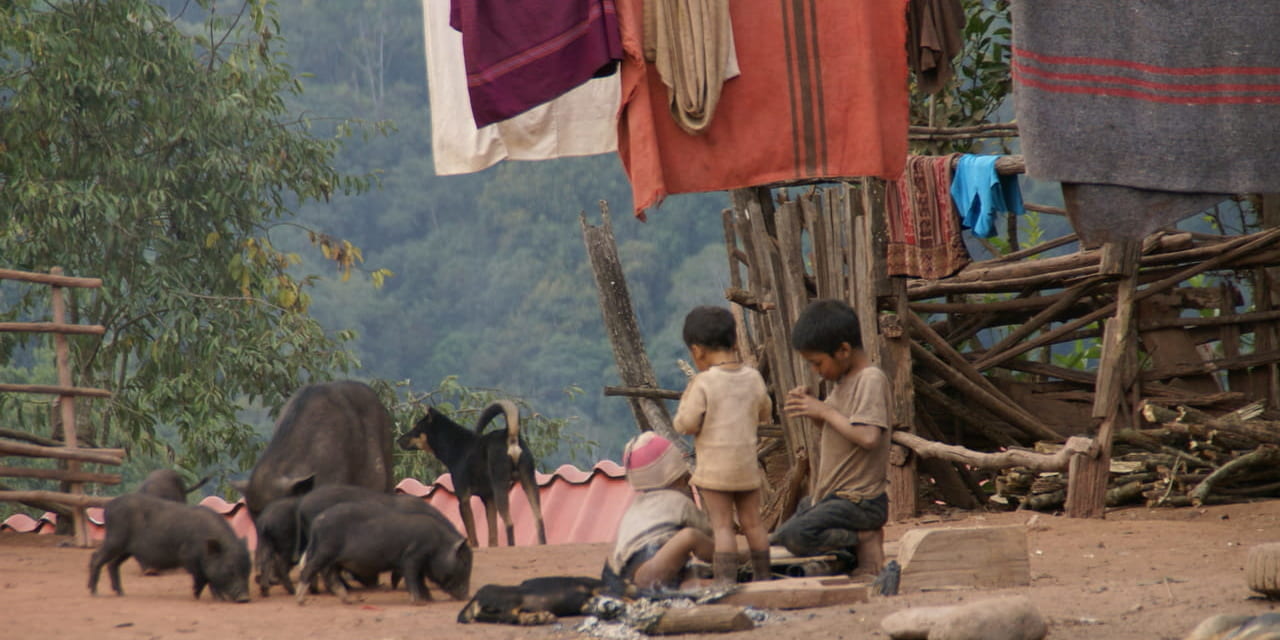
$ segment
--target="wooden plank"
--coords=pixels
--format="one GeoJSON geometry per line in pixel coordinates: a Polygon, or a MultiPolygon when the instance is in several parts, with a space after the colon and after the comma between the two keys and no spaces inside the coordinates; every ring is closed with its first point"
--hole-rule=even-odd
{"type": "Polygon", "coordinates": [[[770,609],[801,609],[867,602],[870,583],[866,581],[854,581],[847,577],[813,577],[809,578],[789,578],[742,584],[737,591],[720,599],[717,603],[770,609]]]}
{"type": "Polygon", "coordinates": [[[5,269],[0,269],[0,280],[8,280],[75,288],[101,288],[102,280],[98,278],[72,277],[59,274],[48,274],[5,269]]]}
{"type": "MultiPolygon", "coordinates": [[[[1203,358],[1191,334],[1180,328],[1170,328],[1140,330],[1138,335],[1154,369],[1165,369],[1181,363],[1193,363],[1202,362],[1203,358]]],[[[1150,320],[1172,320],[1178,318],[1182,310],[1165,304],[1161,301],[1153,298],[1143,301],[1138,308],[1138,314],[1141,319],[1150,320]]],[[[1210,394],[1222,391],[1217,378],[1210,374],[1201,373],[1183,376],[1174,384],[1199,394],[1210,394]]]]}
{"type": "Polygon", "coordinates": [[[55,385],[14,384],[0,383],[0,392],[15,393],[42,394],[65,396],[108,398],[112,396],[111,392],[105,389],[55,385]]]}
{"type": "Polygon", "coordinates": [[[38,501],[58,504],[81,508],[88,507],[103,507],[114,498],[109,496],[95,496],[54,491],[32,490],[9,490],[0,492],[0,502],[25,502],[38,501]]]}
{"type": "Polygon", "coordinates": [[[0,440],[0,455],[11,455],[27,457],[48,458],[74,460],[110,465],[119,465],[123,463],[124,449],[91,449],[64,447],[52,447],[5,441],[0,440]]]}
{"type": "Polygon", "coordinates": [[[33,478],[74,482],[105,484],[112,485],[121,484],[121,474],[100,473],[81,471],[74,471],[67,469],[47,469],[5,466],[0,466],[0,477],[19,478],[33,478]]]}
{"type": "Polygon", "coordinates": [[[54,333],[81,335],[104,335],[105,327],[98,325],[85,325],[49,322],[0,322],[0,332],[54,333]]]}
{"type": "Polygon", "coordinates": [[[904,592],[962,588],[1004,588],[1030,585],[1030,570],[1026,530],[1022,525],[1012,526],[924,529],[910,529],[899,540],[898,561],[901,566],[900,590],[904,592]]]}

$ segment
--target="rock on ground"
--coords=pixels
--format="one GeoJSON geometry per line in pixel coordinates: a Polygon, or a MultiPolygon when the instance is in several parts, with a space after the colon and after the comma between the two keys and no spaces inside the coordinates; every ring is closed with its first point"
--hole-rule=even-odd
{"type": "Polygon", "coordinates": [[[1023,596],[982,600],[963,605],[944,607],[922,607],[899,611],[885,617],[881,623],[882,628],[895,640],[1040,640],[1047,635],[1048,629],[1043,617],[1029,599],[1023,596]]]}

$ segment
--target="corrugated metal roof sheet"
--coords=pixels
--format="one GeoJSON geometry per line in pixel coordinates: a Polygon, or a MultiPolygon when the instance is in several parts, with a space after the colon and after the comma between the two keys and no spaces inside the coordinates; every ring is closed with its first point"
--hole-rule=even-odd
{"type": "MultiPolygon", "coordinates": [[[[635,494],[625,479],[625,470],[617,463],[608,460],[597,463],[590,471],[583,471],[571,465],[563,465],[551,474],[536,473],[547,541],[551,544],[612,541],[623,514],[635,494]]],[[[460,531],[464,531],[450,474],[444,474],[429,486],[408,477],[395,487],[398,492],[421,497],[441,511],[460,531]]],[[[536,533],[531,510],[522,490],[516,484],[509,493],[512,517],[515,522],[516,545],[536,545],[536,533]]],[[[472,497],[472,509],[476,519],[477,535],[482,544],[487,544],[488,534],[483,505],[478,498],[472,497]]],[[[504,525],[499,517],[499,542],[505,546],[504,525]]]]}
{"type": "MultiPolygon", "coordinates": [[[[571,465],[563,465],[550,474],[536,473],[548,544],[613,541],[619,521],[635,494],[625,479],[625,470],[616,462],[605,460],[586,472],[571,465]]],[[[445,473],[428,486],[412,478],[403,479],[396,487],[397,492],[420,497],[440,510],[460,531],[464,530],[451,476],[445,473]]],[[[217,496],[208,496],[198,503],[222,515],[240,538],[245,539],[250,549],[256,547],[256,530],[242,500],[230,503],[217,496]]],[[[510,492],[511,513],[515,524],[516,543],[521,546],[536,544],[536,534],[531,510],[522,490],[517,484],[510,492]]],[[[0,530],[45,534],[54,533],[57,515],[47,511],[39,518],[17,513],[0,523],[0,530]]],[[[87,513],[91,540],[100,540],[106,535],[102,508],[88,508],[87,513]]],[[[477,520],[477,536],[483,545],[487,542],[488,531],[482,503],[473,496],[472,508],[477,520]]],[[[505,545],[505,529],[500,529],[499,541],[505,545]]]]}

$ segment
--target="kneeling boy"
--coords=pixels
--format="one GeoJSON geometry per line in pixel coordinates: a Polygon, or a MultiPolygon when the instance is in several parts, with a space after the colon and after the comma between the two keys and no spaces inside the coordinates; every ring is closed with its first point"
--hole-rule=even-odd
{"type": "Polygon", "coordinates": [[[836,383],[824,403],[802,386],[790,391],[785,406],[786,414],[811,418],[821,429],[816,474],[810,477],[809,494],[792,517],[773,534],[772,541],[799,556],[810,556],[856,547],[857,573],[879,573],[883,564],[883,526],[887,520],[888,502],[886,493],[893,407],[889,380],[883,371],[871,365],[862,349],[858,317],[847,304],[834,300],[819,300],[804,308],[792,331],[792,345],[822,378],[836,383]]]}

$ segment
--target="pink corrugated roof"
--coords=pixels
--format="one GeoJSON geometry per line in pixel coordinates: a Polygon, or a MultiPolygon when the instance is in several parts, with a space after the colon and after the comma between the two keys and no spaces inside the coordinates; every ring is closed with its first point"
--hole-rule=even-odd
{"type": "MultiPolygon", "coordinates": [[[[620,520],[635,494],[625,480],[625,470],[615,462],[607,460],[597,463],[589,472],[564,464],[551,474],[536,474],[548,544],[595,542],[608,542],[614,538],[620,520]]],[[[398,492],[423,498],[446,515],[460,531],[464,530],[450,473],[443,474],[429,486],[411,478],[403,479],[396,487],[398,492]]],[[[531,509],[519,485],[512,487],[509,495],[517,545],[536,545],[536,533],[531,509]]],[[[473,496],[472,509],[476,519],[477,536],[482,544],[487,544],[488,530],[481,501],[473,496]]],[[[499,542],[505,545],[505,528],[499,517],[499,542]]]]}
{"type": "MultiPolygon", "coordinates": [[[[594,542],[610,542],[614,537],[620,520],[635,494],[625,480],[625,470],[616,462],[604,460],[585,471],[570,465],[563,465],[550,474],[536,473],[548,544],[594,542]]],[[[440,510],[460,531],[464,530],[451,476],[445,473],[428,486],[412,478],[403,479],[396,487],[397,492],[420,497],[440,510]]],[[[230,503],[217,496],[203,498],[200,504],[222,515],[240,538],[244,538],[251,550],[256,546],[256,530],[242,500],[230,503]]],[[[517,545],[531,545],[537,542],[531,508],[518,484],[509,492],[517,545]]],[[[47,512],[37,519],[24,514],[14,514],[0,523],[0,530],[45,534],[54,533],[56,514],[47,512]]],[[[102,508],[86,509],[91,540],[101,540],[105,534],[102,508]]],[[[481,544],[487,544],[488,531],[482,503],[473,496],[472,505],[481,544]]],[[[505,530],[499,517],[499,541],[505,545],[505,530]]]]}

